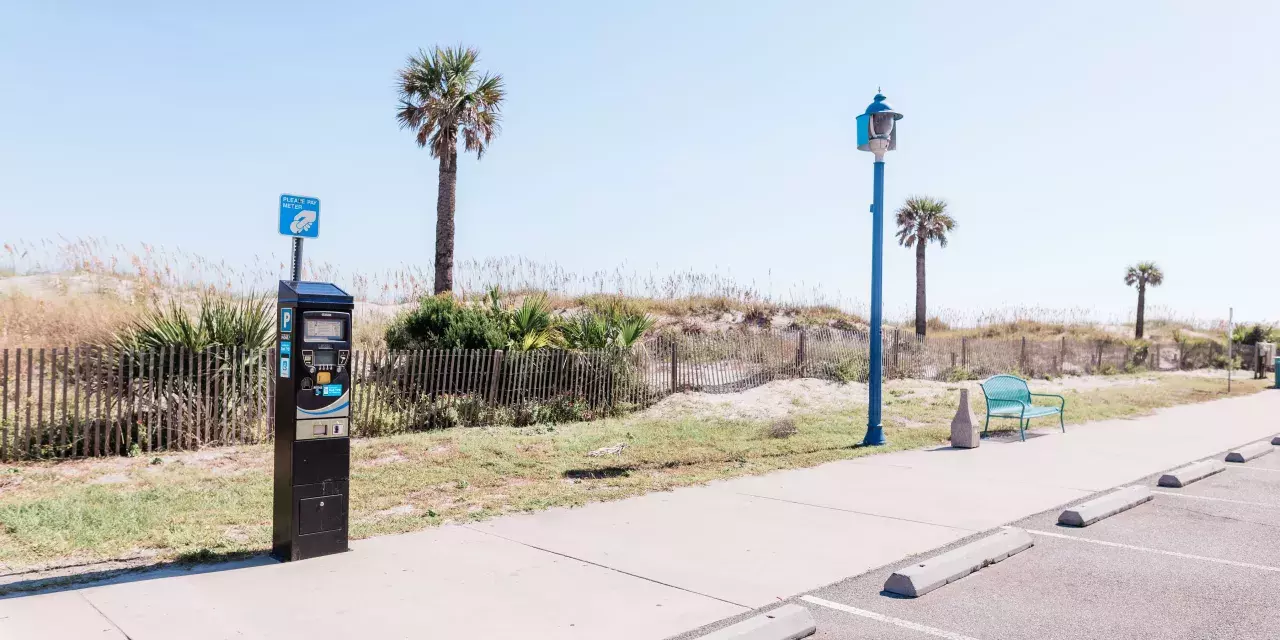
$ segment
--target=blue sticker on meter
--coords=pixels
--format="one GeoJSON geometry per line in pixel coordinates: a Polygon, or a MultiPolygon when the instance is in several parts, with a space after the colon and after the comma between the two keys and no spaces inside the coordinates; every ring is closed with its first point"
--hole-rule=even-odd
{"type": "Polygon", "coordinates": [[[290,359],[288,356],[280,356],[280,371],[279,375],[283,378],[290,378],[290,365],[289,367],[290,359]]]}
{"type": "Polygon", "coordinates": [[[280,331],[283,333],[290,333],[292,330],[293,309],[289,308],[282,308],[280,311],[280,331]]]}
{"type": "Polygon", "coordinates": [[[342,395],[342,384],[325,384],[316,388],[321,391],[321,395],[327,397],[337,397],[342,395]]]}
{"type": "Polygon", "coordinates": [[[280,341],[280,354],[283,356],[291,355],[291,341],[280,341]]]}

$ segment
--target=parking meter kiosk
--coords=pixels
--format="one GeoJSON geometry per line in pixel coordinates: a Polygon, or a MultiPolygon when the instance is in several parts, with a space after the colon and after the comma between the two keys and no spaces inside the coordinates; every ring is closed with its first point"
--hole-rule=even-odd
{"type": "Polygon", "coordinates": [[[281,281],[278,290],[276,388],[274,408],[275,442],[273,532],[273,555],[284,561],[299,560],[348,550],[348,488],[350,449],[349,432],[350,424],[352,329],[353,297],[331,283],[292,281],[281,281]]]}

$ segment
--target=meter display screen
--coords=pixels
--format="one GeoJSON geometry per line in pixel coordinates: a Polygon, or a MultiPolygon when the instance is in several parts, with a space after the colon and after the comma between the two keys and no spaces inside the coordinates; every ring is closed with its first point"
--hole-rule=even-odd
{"type": "Polygon", "coordinates": [[[303,340],[307,342],[340,342],[345,340],[343,322],[339,319],[319,319],[305,318],[303,325],[303,340]]]}
{"type": "Polygon", "coordinates": [[[321,350],[314,353],[314,363],[317,365],[337,365],[337,355],[335,351],[329,350],[321,350]]]}

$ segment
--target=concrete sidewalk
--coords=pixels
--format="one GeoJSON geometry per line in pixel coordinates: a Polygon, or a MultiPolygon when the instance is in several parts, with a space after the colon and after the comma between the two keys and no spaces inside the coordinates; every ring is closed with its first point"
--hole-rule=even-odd
{"type": "Polygon", "coordinates": [[[562,509],[354,542],[350,553],[291,564],[249,563],[227,570],[174,577],[131,576],[117,584],[0,600],[0,638],[129,638],[133,640],[241,638],[664,638],[857,574],[1039,512],[1280,431],[1280,392],[1263,392],[1253,396],[1162,410],[1149,418],[1092,423],[1019,443],[985,443],[977,450],[934,449],[875,456],[572,509],[562,509]]]}

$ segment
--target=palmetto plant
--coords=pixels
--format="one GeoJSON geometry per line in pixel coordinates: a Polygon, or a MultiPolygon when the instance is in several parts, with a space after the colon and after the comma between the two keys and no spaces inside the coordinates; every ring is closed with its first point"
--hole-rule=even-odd
{"type": "Polygon", "coordinates": [[[1162,284],[1164,275],[1160,268],[1154,262],[1144,261],[1128,267],[1124,279],[1125,284],[1129,286],[1137,286],[1138,292],[1138,298],[1135,328],[1135,338],[1139,339],[1143,338],[1144,331],[1145,294],[1148,286],[1158,286],[1162,284]]]}
{"type": "Polygon", "coordinates": [[[525,298],[520,307],[505,315],[512,348],[521,351],[527,351],[559,346],[563,340],[555,319],[551,314],[550,306],[545,295],[533,295],[525,298]]]}
{"type": "Polygon", "coordinates": [[[422,50],[408,58],[406,66],[399,71],[400,106],[397,115],[401,127],[413,131],[418,145],[427,148],[439,162],[434,290],[436,294],[453,290],[453,276],[458,137],[461,136],[465,150],[474,152],[478,160],[499,131],[500,108],[505,95],[502,76],[482,73],[475,68],[479,54],[475,48],[436,48],[430,51],[422,50]]]}
{"type": "Polygon", "coordinates": [[[655,320],[650,316],[614,303],[581,313],[568,320],[562,328],[565,343],[570,349],[628,349],[640,342],[646,332],[654,326],[655,320]]]}
{"type": "Polygon", "coordinates": [[[926,310],[926,288],[925,251],[928,243],[936,241],[942,247],[946,247],[949,233],[955,228],[956,223],[954,219],[947,211],[947,204],[944,200],[923,196],[914,196],[908,198],[896,214],[897,231],[896,236],[901,245],[909,248],[914,247],[916,251],[916,304],[915,315],[916,333],[921,336],[925,335],[927,329],[926,310]]]}

